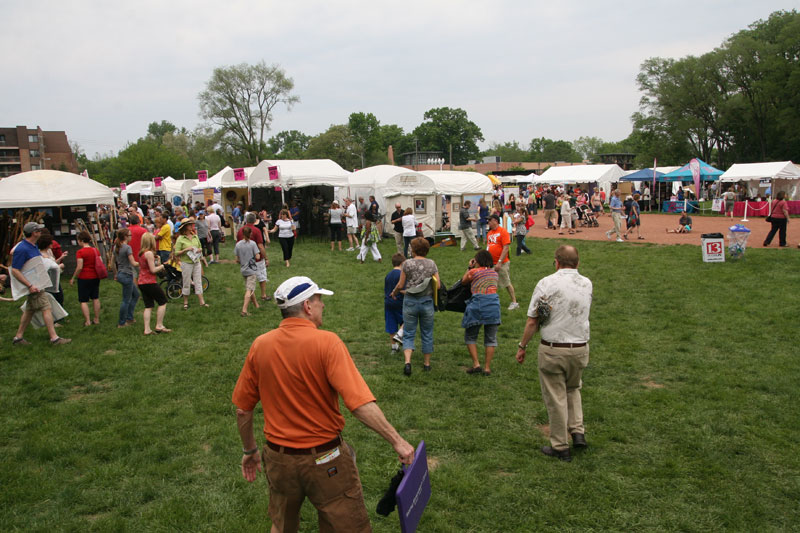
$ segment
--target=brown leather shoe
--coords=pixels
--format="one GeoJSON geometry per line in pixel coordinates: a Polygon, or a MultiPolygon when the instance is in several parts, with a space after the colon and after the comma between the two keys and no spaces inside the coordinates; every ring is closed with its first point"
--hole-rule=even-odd
{"type": "Polygon", "coordinates": [[[572,460],[569,448],[562,450],[556,450],[550,446],[544,446],[541,448],[541,452],[546,455],[551,457],[555,457],[562,461],[566,462],[570,462],[572,460]]]}
{"type": "Polygon", "coordinates": [[[573,446],[577,448],[584,448],[588,446],[587,442],[586,442],[584,434],[578,433],[572,433],[571,436],[572,436],[573,446]]]}

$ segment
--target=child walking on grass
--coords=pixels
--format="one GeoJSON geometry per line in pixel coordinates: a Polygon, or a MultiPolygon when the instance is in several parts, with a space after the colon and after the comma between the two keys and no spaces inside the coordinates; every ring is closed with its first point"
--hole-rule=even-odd
{"type": "Polygon", "coordinates": [[[240,265],[240,270],[245,282],[245,290],[242,309],[240,313],[242,317],[249,317],[248,308],[251,301],[257,309],[260,307],[255,297],[256,281],[256,277],[258,270],[258,263],[261,259],[258,247],[254,241],[250,239],[253,230],[248,226],[243,226],[242,231],[243,239],[236,243],[234,250],[237,260],[240,265]]]}
{"type": "Polygon", "coordinates": [[[384,284],[385,332],[389,334],[392,352],[399,352],[402,333],[400,332],[403,322],[403,290],[399,293],[397,299],[391,296],[392,291],[399,281],[402,263],[405,261],[405,256],[401,253],[396,253],[391,258],[393,269],[386,275],[384,284]]]}

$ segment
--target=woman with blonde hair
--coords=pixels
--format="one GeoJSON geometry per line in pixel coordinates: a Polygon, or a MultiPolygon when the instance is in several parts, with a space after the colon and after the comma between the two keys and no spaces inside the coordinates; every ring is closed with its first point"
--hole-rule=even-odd
{"type": "Polygon", "coordinates": [[[163,323],[166,310],[167,298],[163,291],[159,286],[156,279],[156,273],[165,269],[163,264],[155,265],[157,248],[155,237],[149,233],[145,233],[142,237],[139,259],[140,269],[138,284],[145,306],[143,315],[144,329],[144,335],[152,335],[156,333],[168,333],[172,331],[165,327],[163,323]],[[150,327],[150,320],[154,303],[158,303],[156,315],[156,327],[152,331],[150,327]]]}
{"type": "Polygon", "coordinates": [[[209,307],[204,298],[202,284],[202,264],[206,262],[205,258],[202,253],[202,249],[194,221],[185,217],[181,222],[179,234],[174,246],[174,255],[180,262],[182,277],[183,310],[187,310],[189,306],[188,302],[192,284],[193,285],[201,307],[209,307]]]}

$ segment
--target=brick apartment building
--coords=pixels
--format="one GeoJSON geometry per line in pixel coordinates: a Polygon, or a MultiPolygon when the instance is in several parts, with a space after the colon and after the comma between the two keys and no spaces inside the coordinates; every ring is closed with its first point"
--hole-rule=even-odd
{"type": "Polygon", "coordinates": [[[0,128],[0,178],[6,177],[26,171],[44,169],[62,170],[77,173],[78,167],[75,156],[72,152],[65,131],[44,131],[39,127],[32,129],[25,126],[18,126],[14,128],[0,128]]]}

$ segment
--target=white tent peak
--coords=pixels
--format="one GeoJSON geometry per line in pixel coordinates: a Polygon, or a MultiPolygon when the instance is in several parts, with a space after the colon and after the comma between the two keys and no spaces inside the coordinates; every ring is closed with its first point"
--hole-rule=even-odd
{"type": "Polygon", "coordinates": [[[81,175],[62,171],[45,169],[20,173],[6,178],[0,181],[0,208],[44,207],[82,205],[113,204],[114,200],[114,193],[110,188],[94,180],[81,175]]]}
{"type": "Polygon", "coordinates": [[[728,182],[745,181],[761,179],[800,179],[800,168],[790,161],[785,161],[781,162],[745,163],[734,164],[725,172],[720,177],[719,182],[728,182]]]}

